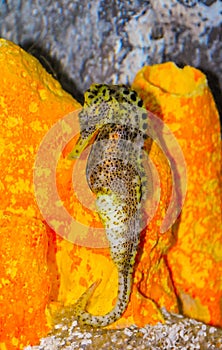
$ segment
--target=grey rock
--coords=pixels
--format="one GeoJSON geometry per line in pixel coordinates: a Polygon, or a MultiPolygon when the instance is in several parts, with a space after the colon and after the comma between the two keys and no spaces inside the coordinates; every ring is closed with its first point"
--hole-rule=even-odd
{"type": "Polygon", "coordinates": [[[172,60],[180,66],[191,65],[201,69],[206,73],[217,103],[222,115],[221,89],[222,85],[222,2],[218,0],[182,0],[152,0],[148,1],[138,0],[131,1],[111,0],[96,0],[92,1],[80,0],[6,0],[0,2],[0,36],[20,45],[39,59],[48,70],[56,76],[66,90],[72,93],[74,97],[81,99],[82,94],[93,82],[118,83],[130,84],[138,70],[143,66],[172,60]]]}

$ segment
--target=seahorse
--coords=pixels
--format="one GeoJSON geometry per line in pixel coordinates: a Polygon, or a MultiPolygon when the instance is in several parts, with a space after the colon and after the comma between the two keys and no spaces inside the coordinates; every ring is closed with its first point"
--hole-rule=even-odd
{"type": "Polygon", "coordinates": [[[143,162],[144,143],[147,136],[147,113],[143,105],[143,101],[139,98],[136,92],[124,85],[115,85],[93,84],[85,93],[83,110],[79,113],[80,129],[80,136],[73,150],[69,155],[69,160],[79,157],[81,153],[91,142],[92,146],[87,162],[86,176],[89,187],[96,195],[96,205],[108,238],[111,257],[118,269],[118,293],[116,303],[113,309],[105,315],[93,315],[86,311],[87,302],[97,286],[97,281],[82,295],[75,305],[74,313],[80,323],[96,327],[101,327],[109,325],[119,319],[125,311],[129,301],[132,285],[132,278],[141,230],[141,203],[146,191],[146,177],[143,162]]]}

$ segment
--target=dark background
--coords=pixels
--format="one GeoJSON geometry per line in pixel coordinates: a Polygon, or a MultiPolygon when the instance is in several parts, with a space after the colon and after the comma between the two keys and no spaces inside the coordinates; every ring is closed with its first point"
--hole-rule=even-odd
{"type": "Polygon", "coordinates": [[[16,43],[38,58],[48,71],[56,77],[65,89],[81,102],[83,93],[93,82],[120,83],[130,84],[138,70],[144,65],[159,63],[171,60],[180,66],[191,65],[200,69],[206,73],[221,116],[222,114],[222,100],[221,96],[222,80],[222,0],[155,0],[145,1],[139,0],[131,1],[109,0],[76,0],[72,1],[68,0],[0,0],[0,36],[16,43]]]}

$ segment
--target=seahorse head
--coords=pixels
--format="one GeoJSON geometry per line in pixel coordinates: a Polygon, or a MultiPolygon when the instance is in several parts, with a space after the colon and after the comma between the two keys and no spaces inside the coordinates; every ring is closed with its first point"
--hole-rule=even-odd
{"type": "Polygon", "coordinates": [[[116,85],[94,84],[84,94],[85,101],[83,110],[80,114],[80,123],[81,131],[90,130],[91,132],[108,123],[121,124],[125,126],[129,126],[136,128],[142,132],[146,133],[147,127],[147,112],[143,105],[143,102],[136,92],[132,90],[125,85],[116,85]]]}
{"type": "Polygon", "coordinates": [[[135,133],[145,139],[147,138],[147,131],[148,127],[147,118],[147,112],[140,97],[138,96],[136,92],[132,90],[125,85],[116,85],[94,84],[84,93],[85,102],[82,111],[79,113],[80,129],[81,136],[74,149],[69,156],[70,159],[78,158],[83,149],[87,146],[94,135],[106,125],[108,124],[124,126],[130,133],[135,133]]]}

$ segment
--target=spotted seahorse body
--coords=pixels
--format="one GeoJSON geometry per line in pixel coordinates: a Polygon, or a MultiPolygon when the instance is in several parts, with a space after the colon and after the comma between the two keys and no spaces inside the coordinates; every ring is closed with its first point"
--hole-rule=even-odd
{"type": "Polygon", "coordinates": [[[104,225],[109,243],[111,256],[118,269],[118,294],[116,304],[110,312],[102,316],[94,316],[85,310],[87,302],[95,287],[91,286],[83,295],[75,306],[75,314],[81,323],[93,326],[106,326],[119,319],[125,310],[129,301],[132,283],[132,277],[141,229],[141,201],[145,193],[145,173],[142,162],[144,141],[147,129],[147,114],[142,101],[135,92],[122,85],[108,85],[94,84],[86,91],[84,108],[79,115],[81,131],[81,135],[74,149],[69,156],[70,159],[76,158],[89,143],[91,139],[95,137],[87,163],[86,173],[88,185],[96,195],[96,203],[100,217],[104,225]]]}

